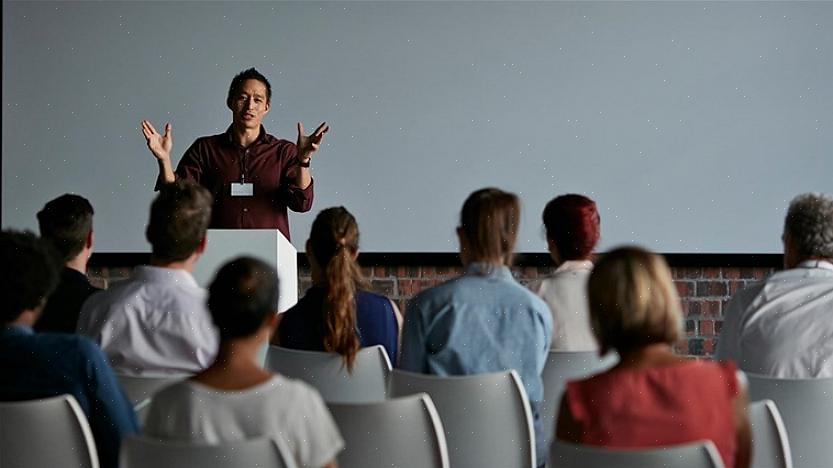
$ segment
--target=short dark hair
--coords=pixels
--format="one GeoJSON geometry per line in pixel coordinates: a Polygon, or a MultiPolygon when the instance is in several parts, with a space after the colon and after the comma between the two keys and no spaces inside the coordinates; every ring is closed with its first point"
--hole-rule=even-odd
{"type": "Polygon", "coordinates": [[[274,268],[262,261],[251,257],[239,257],[220,267],[209,288],[208,308],[222,340],[250,336],[258,330],[269,315],[277,313],[279,294],[278,276],[274,268]]]}
{"type": "Polygon", "coordinates": [[[565,194],[552,199],[546,206],[542,215],[547,237],[555,243],[560,257],[564,260],[574,260],[587,258],[592,252],[600,237],[600,219],[595,202],[586,196],[575,194],[565,194]]]}
{"type": "Polygon", "coordinates": [[[84,247],[88,236],[92,230],[94,209],[85,197],[73,194],[65,194],[46,203],[42,210],[37,213],[38,220],[41,237],[51,242],[61,255],[64,262],[72,259],[78,255],[84,247]]]}
{"type": "Polygon", "coordinates": [[[267,78],[254,68],[249,68],[238,73],[233,79],[229,87],[227,98],[227,102],[231,101],[239,92],[246,80],[253,79],[261,82],[265,85],[267,94],[267,102],[270,102],[272,93],[271,85],[267,78]]]}
{"type": "Polygon", "coordinates": [[[151,243],[153,256],[164,261],[178,261],[185,260],[196,251],[204,237],[211,220],[212,196],[207,189],[191,181],[180,180],[173,183],[164,185],[151,205],[149,223],[146,229],[146,238],[151,243]]]}
{"type": "Polygon", "coordinates": [[[496,188],[484,188],[472,193],[466,200],[461,211],[460,226],[464,233],[470,249],[470,258],[474,261],[500,259],[507,265],[511,263],[520,220],[520,201],[516,195],[496,188]]]}
{"type": "Polygon", "coordinates": [[[2,289],[2,323],[7,324],[16,320],[23,311],[34,309],[42,305],[58,284],[60,262],[57,251],[49,242],[40,239],[30,232],[6,230],[0,233],[0,256],[3,260],[0,276],[0,289],[2,289]]]}

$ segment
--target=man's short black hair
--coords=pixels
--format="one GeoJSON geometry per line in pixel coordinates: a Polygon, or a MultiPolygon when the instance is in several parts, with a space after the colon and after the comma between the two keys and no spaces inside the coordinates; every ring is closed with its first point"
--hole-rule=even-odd
{"type": "Polygon", "coordinates": [[[277,313],[278,301],[278,277],[274,268],[264,262],[251,257],[239,257],[221,267],[209,287],[208,307],[222,340],[250,336],[260,328],[269,315],[277,313]]]}
{"type": "Polygon", "coordinates": [[[93,222],[93,207],[87,199],[81,196],[73,194],[65,194],[48,202],[37,215],[41,237],[52,243],[61,255],[64,262],[74,259],[84,247],[88,236],[92,230],[93,222]]]}
{"type": "Polygon", "coordinates": [[[234,77],[230,85],[227,98],[227,102],[230,102],[239,93],[242,86],[245,81],[251,79],[257,80],[261,82],[265,85],[267,94],[267,102],[271,102],[271,96],[272,94],[271,85],[266,77],[259,72],[254,68],[249,68],[249,69],[242,71],[234,77]]]}
{"type": "Polygon", "coordinates": [[[23,311],[39,308],[54,290],[58,283],[60,262],[56,251],[52,245],[29,232],[7,230],[0,232],[0,265],[0,289],[2,289],[2,314],[0,318],[3,324],[14,323],[23,311]]]}
{"type": "Polygon", "coordinates": [[[146,238],[151,243],[153,256],[162,261],[182,261],[191,256],[198,248],[206,233],[211,220],[212,204],[212,195],[207,189],[189,180],[180,180],[163,186],[151,205],[149,222],[146,231],[146,238]]]}

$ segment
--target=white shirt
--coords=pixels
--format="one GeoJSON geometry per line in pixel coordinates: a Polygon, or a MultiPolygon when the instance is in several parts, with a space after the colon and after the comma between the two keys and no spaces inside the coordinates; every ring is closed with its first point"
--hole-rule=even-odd
{"type": "Polygon", "coordinates": [[[78,324],[78,332],[91,338],[99,344],[107,356],[111,366],[117,374],[148,375],[194,374],[212,363],[217,351],[219,339],[206,305],[207,292],[197,284],[191,274],[183,270],[149,266],[141,266],[136,268],[131,278],[115,284],[107,290],[91,296],[83,305],[78,324]]]}
{"type": "Polygon", "coordinates": [[[143,430],[146,435],[166,439],[214,444],[263,437],[274,439],[293,454],[299,466],[319,468],[333,459],[344,446],[344,442],[329,412],[317,391],[305,383],[276,375],[266,382],[242,391],[223,391],[189,380],[182,381],[159,392],[153,398],[143,430]]]}
{"type": "Polygon", "coordinates": [[[558,267],[552,275],[544,279],[531,283],[529,288],[546,302],[552,314],[553,320],[553,328],[551,350],[560,351],[594,351],[599,349],[591,328],[587,292],[587,282],[593,268],[593,263],[587,260],[582,261],[566,261],[558,267]]]}
{"type": "Polygon", "coordinates": [[[724,315],[724,320],[715,356],[719,359],[734,359],[739,368],[747,372],[766,375],[779,378],[808,378],[833,377],[833,264],[825,261],[804,261],[795,268],[774,273],[767,279],[741,290],[730,302],[724,315]]]}

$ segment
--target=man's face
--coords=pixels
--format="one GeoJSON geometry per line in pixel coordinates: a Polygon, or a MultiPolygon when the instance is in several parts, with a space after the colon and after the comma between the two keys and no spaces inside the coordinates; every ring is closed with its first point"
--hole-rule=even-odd
{"type": "Polygon", "coordinates": [[[235,126],[242,127],[249,129],[259,129],[263,118],[270,108],[267,98],[267,92],[265,84],[255,79],[245,80],[236,96],[232,96],[227,104],[233,114],[233,123],[235,126]]]}

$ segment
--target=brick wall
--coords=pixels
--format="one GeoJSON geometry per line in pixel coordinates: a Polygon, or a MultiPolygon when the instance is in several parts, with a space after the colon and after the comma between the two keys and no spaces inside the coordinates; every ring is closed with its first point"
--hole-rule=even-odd
{"type": "MultiPolygon", "coordinates": [[[[697,356],[708,356],[713,353],[722,323],[723,312],[731,295],[749,283],[766,277],[773,269],[759,267],[745,268],[707,267],[703,268],[672,268],[674,281],[682,300],[682,308],[685,320],[685,338],[676,345],[677,352],[697,356]]],[[[410,266],[378,266],[363,268],[364,275],[370,282],[373,290],[389,297],[397,302],[401,310],[406,313],[406,301],[416,293],[460,274],[460,267],[410,266]]],[[[90,276],[95,285],[104,287],[113,282],[130,276],[131,268],[115,268],[99,267],[90,269],[90,276]]],[[[523,284],[552,273],[553,267],[514,267],[512,274],[523,284]]],[[[311,283],[308,268],[302,266],[299,270],[299,298],[311,283]]]]}

